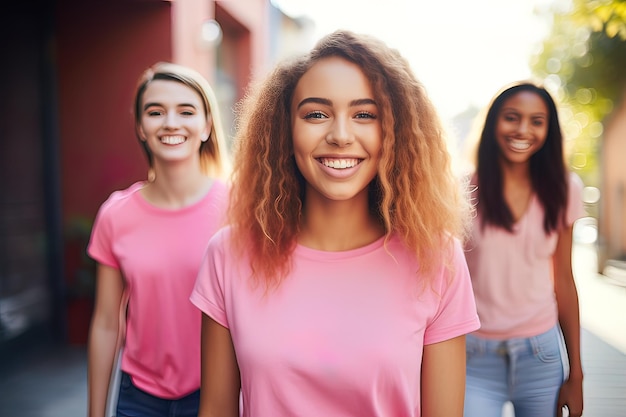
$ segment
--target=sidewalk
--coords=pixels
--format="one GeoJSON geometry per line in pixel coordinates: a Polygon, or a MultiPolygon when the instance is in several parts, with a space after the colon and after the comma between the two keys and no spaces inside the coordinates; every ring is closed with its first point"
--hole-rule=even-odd
{"type": "Polygon", "coordinates": [[[573,251],[573,263],[580,303],[581,326],[593,333],[624,354],[626,354],[626,287],[614,284],[612,280],[597,272],[597,256],[594,246],[586,244],[576,244],[573,251]]]}
{"type": "MultiPolygon", "coordinates": [[[[581,338],[582,359],[585,376],[584,385],[585,417],[626,417],[626,288],[614,285],[596,272],[595,250],[592,245],[577,244],[573,252],[575,273],[580,298],[582,331],[581,338]]],[[[84,417],[86,413],[86,352],[84,347],[68,346],[50,346],[42,343],[31,347],[7,366],[0,369],[0,416],[13,417],[84,417]]],[[[512,417],[511,411],[507,410],[503,416],[512,417]]]]}
{"type": "Polygon", "coordinates": [[[573,253],[573,264],[579,297],[582,332],[581,341],[583,368],[585,374],[584,385],[585,417],[626,417],[626,287],[613,284],[612,280],[597,272],[597,255],[593,245],[576,244],[573,253]]]}
{"type": "Polygon", "coordinates": [[[87,416],[86,355],[86,348],[81,346],[54,345],[49,342],[42,341],[42,343],[25,349],[15,361],[4,361],[0,371],[0,416],[5,417],[83,417],[87,416]]]}

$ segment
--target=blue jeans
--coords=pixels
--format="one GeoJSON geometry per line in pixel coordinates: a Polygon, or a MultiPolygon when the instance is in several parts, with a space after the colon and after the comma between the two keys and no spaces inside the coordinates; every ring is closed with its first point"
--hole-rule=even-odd
{"type": "Polygon", "coordinates": [[[117,417],[197,417],[199,406],[199,389],[187,396],[174,400],[164,399],[154,396],[143,391],[134,386],[129,375],[123,371],[121,381],[120,392],[117,407],[117,417]]]}
{"type": "Polygon", "coordinates": [[[556,326],[547,332],[533,337],[504,340],[495,340],[480,338],[469,334],[466,338],[467,364],[467,373],[464,417],[501,417],[504,404],[509,400],[513,405],[516,417],[555,417],[559,390],[564,380],[566,370],[563,361],[565,354],[560,328],[556,326]]]}

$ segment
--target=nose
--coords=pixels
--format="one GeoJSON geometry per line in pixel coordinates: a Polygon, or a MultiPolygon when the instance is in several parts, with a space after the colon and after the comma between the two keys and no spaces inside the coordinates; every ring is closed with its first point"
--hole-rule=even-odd
{"type": "Polygon", "coordinates": [[[530,123],[532,123],[528,120],[524,119],[522,119],[519,124],[517,130],[520,135],[524,135],[528,133],[529,132],[531,127],[530,123]]]}
{"type": "Polygon", "coordinates": [[[336,118],[332,124],[330,129],[326,136],[326,143],[340,147],[344,147],[350,145],[354,140],[354,136],[351,127],[350,122],[341,118],[336,118]]]}
{"type": "Polygon", "coordinates": [[[169,128],[175,128],[179,127],[180,123],[178,115],[176,112],[167,112],[165,117],[164,120],[164,127],[169,128]]]}

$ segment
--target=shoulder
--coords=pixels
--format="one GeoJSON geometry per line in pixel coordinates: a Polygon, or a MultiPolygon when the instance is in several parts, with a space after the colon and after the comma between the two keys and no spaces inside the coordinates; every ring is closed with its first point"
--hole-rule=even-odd
{"type": "Polygon", "coordinates": [[[213,234],[209,240],[208,245],[208,251],[210,252],[217,253],[215,252],[224,253],[225,251],[225,247],[231,243],[232,229],[232,225],[227,225],[220,228],[213,234]]]}
{"type": "Polygon", "coordinates": [[[219,266],[219,269],[225,271],[234,268],[238,268],[249,261],[249,253],[244,250],[241,246],[233,242],[233,225],[226,225],[221,227],[209,238],[205,253],[205,260],[216,266],[219,266]]]}
{"type": "Polygon", "coordinates": [[[463,241],[459,237],[449,236],[448,240],[444,244],[442,252],[444,257],[443,260],[445,270],[454,275],[461,273],[467,269],[467,264],[463,241]]]}
{"type": "Polygon", "coordinates": [[[568,205],[583,205],[583,195],[584,184],[582,180],[576,173],[572,172],[568,172],[567,178],[568,200],[568,205]]]}
{"type": "Polygon", "coordinates": [[[126,189],[118,190],[112,192],[107,199],[103,204],[103,206],[114,205],[129,198],[139,192],[145,185],[145,181],[140,181],[133,184],[126,189]]]}
{"type": "Polygon", "coordinates": [[[210,192],[215,193],[224,194],[228,194],[229,192],[229,185],[223,180],[219,178],[214,178],[213,181],[210,191],[210,192]]]}
{"type": "Polygon", "coordinates": [[[574,189],[575,190],[581,190],[584,188],[584,184],[582,180],[579,175],[574,172],[570,171],[567,174],[567,180],[568,186],[570,190],[574,189]]]}
{"type": "Polygon", "coordinates": [[[227,183],[220,179],[214,179],[210,189],[206,197],[214,201],[218,201],[225,204],[228,200],[230,192],[230,188],[227,183]]]}
{"type": "Polygon", "coordinates": [[[100,215],[113,211],[115,211],[126,205],[145,185],[145,181],[140,181],[133,184],[125,189],[113,191],[100,207],[99,212],[100,215]]]}
{"type": "Polygon", "coordinates": [[[581,178],[575,173],[569,171],[568,178],[568,197],[565,220],[568,225],[571,224],[578,219],[586,215],[584,207],[583,194],[584,184],[581,178]]]}
{"type": "MultiPolygon", "coordinates": [[[[458,238],[448,234],[441,239],[440,244],[432,248],[429,255],[439,260],[439,266],[434,268],[435,275],[442,277],[448,277],[451,272],[466,268],[466,263],[463,242],[458,238]]],[[[401,260],[407,264],[419,268],[420,261],[417,257],[415,251],[408,247],[398,235],[393,233],[386,245],[386,250],[397,260],[401,260]]]]}

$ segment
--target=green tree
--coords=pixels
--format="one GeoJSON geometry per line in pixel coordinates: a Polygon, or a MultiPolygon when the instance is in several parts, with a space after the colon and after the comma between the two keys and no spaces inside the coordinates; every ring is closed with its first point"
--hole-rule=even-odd
{"type": "Polygon", "coordinates": [[[603,124],[619,102],[625,98],[626,86],[626,0],[572,0],[568,7],[554,10],[552,32],[544,41],[540,50],[531,60],[531,67],[535,76],[544,80],[546,85],[555,92],[562,105],[561,117],[567,140],[566,145],[570,166],[580,174],[587,185],[598,185],[598,148],[604,129],[603,124]]]}

